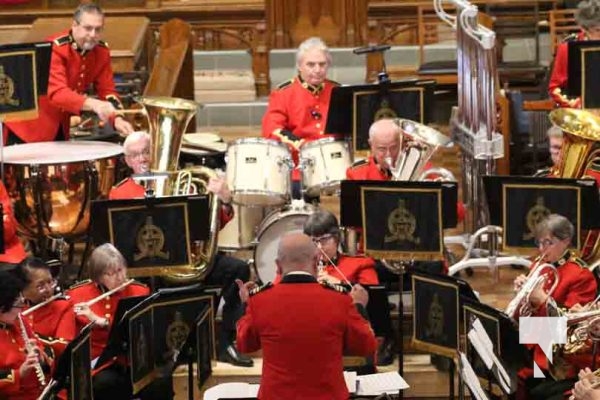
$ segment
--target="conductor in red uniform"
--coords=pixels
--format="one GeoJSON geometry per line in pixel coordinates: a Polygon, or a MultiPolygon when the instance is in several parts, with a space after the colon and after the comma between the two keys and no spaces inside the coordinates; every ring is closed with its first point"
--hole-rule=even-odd
{"type": "Polygon", "coordinates": [[[18,315],[25,306],[25,302],[20,293],[23,283],[13,274],[6,271],[0,271],[0,398],[10,400],[36,400],[43,390],[35,371],[35,364],[39,363],[44,373],[45,384],[49,381],[53,358],[51,350],[45,348],[41,342],[37,340],[33,332],[28,325],[24,323],[26,335],[30,340],[36,351],[28,353],[25,350],[25,342],[18,315]]]}
{"type": "Polygon", "coordinates": [[[349,394],[344,381],[342,358],[343,354],[366,356],[372,355],[376,349],[376,341],[368,322],[363,318],[357,309],[363,310],[369,298],[365,289],[358,285],[353,288],[350,296],[317,282],[317,266],[319,255],[310,237],[300,233],[289,233],[281,238],[276,261],[278,271],[283,277],[281,284],[269,285],[250,297],[246,286],[239,281],[241,301],[247,301],[245,315],[239,320],[237,328],[237,342],[241,352],[263,351],[263,368],[258,397],[262,400],[283,399],[339,400],[348,398],[349,394]]]}
{"type": "Polygon", "coordinates": [[[52,52],[47,95],[39,97],[39,114],[37,119],[5,123],[8,129],[7,144],[24,143],[69,139],[70,116],[79,114],[83,111],[92,111],[103,121],[113,123],[116,130],[124,134],[133,132],[132,126],[121,116],[117,116],[117,109],[123,108],[116,92],[110,58],[110,52],[106,43],[100,40],[104,27],[104,13],[96,4],[82,4],[75,10],[71,29],[48,38],[52,43],[52,52]],[[89,97],[86,93],[92,85],[98,98],[89,97]]]}
{"type": "MultiPolygon", "coordinates": [[[[75,316],[72,305],[66,297],[62,296],[55,299],[28,313],[24,318],[30,325],[33,330],[44,343],[52,347],[56,357],[60,356],[69,342],[74,339],[77,334],[75,316]]],[[[24,311],[28,309],[39,305],[51,298],[54,294],[57,284],[51,273],[49,266],[40,259],[31,257],[24,260],[17,268],[18,274],[25,283],[23,295],[28,306],[24,311]]]]}
{"type": "Polygon", "coordinates": [[[581,98],[568,97],[565,92],[568,86],[568,42],[575,40],[579,41],[584,40],[600,40],[600,1],[596,0],[584,0],[579,3],[575,17],[577,24],[582,28],[578,34],[567,37],[557,48],[553,64],[552,72],[548,88],[550,96],[556,103],[560,107],[581,108],[581,98]]]}
{"type": "MultiPolygon", "coordinates": [[[[558,275],[558,285],[552,293],[547,293],[555,280],[551,274],[546,283],[535,288],[529,296],[530,307],[533,311],[533,316],[548,316],[548,304],[567,309],[577,309],[595,299],[597,288],[597,282],[584,261],[575,256],[569,249],[574,232],[574,226],[564,217],[557,214],[551,214],[536,226],[535,233],[541,255],[534,263],[550,263],[556,268],[558,275]]],[[[520,383],[516,399],[562,399],[562,393],[573,386],[578,369],[591,365],[591,355],[578,355],[567,360],[571,365],[571,370],[567,372],[566,379],[555,381],[551,378],[543,379],[533,378],[533,371],[530,367],[519,370],[520,383]]],[[[536,344],[533,348],[533,358],[545,375],[549,375],[549,366],[547,358],[541,349],[536,344]]],[[[527,278],[521,274],[515,281],[515,288],[519,291],[527,278]]]]}
{"type": "MultiPolygon", "coordinates": [[[[332,91],[339,84],[326,78],[332,59],[330,52],[326,45],[320,38],[312,37],[301,43],[296,54],[297,76],[281,84],[271,93],[267,110],[263,117],[262,124],[262,134],[264,138],[277,140],[287,144],[291,151],[295,166],[298,166],[298,151],[301,145],[306,142],[332,136],[324,134],[332,91]]],[[[296,168],[293,173],[293,179],[295,183],[295,198],[299,198],[299,187],[300,173],[296,168]]]]}

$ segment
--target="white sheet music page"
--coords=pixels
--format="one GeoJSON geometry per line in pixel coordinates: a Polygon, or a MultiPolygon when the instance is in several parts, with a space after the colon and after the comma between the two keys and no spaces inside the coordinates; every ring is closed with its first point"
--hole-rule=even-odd
{"type": "Polygon", "coordinates": [[[390,372],[358,376],[358,387],[357,394],[362,395],[375,395],[387,392],[391,393],[392,392],[409,388],[409,386],[405,380],[396,372],[390,372]]]}
{"type": "Polygon", "coordinates": [[[357,383],[358,385],[357,377],[357,373],[354,371],[345,371],[343,372],[346,385],[349,393],[353,394],[357,392],[357,383]]]}

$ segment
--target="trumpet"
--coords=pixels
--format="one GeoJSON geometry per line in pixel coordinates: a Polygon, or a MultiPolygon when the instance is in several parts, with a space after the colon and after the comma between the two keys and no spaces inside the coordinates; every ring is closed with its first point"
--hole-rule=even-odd
{"type": "MultiPolygon", "coordinates": [[[[591,383],[591,389],[596,389],[600,388],[600,369],[598,369],[592,372],[592,379],[588,379],[591,383]]],[[[576,395],[572,394],[569,396],[569,400],[575,400],[575,396],[576,395]]]]}
{"type": "Polygon", "coordinates": [[[515,319],[519,316],[530,316],[533,311],[530,305],[530,298],[532,291],[545,281],[546,277],[544,273],[546,270],[550,270],[554,276],[554,281],[552,286],[548,292],[548,296],[551,296],[558,284],[559,278],[558,273],[555,267],[548,263],[540,264],[546,254],[542,254],[539,259],[538,263],[531,270],[527,277],[527,279],[515,297],[510,302],[505,311],[508,316],[515,319]]]}
{"type": "MultiPolygon", "coordinates": [[[[24,343],[25,349],[28,354],[37,353],[37,349],[31,344],[30,339],[27,333],[24,321],[23,320],[22,315],[19,314],[18,317],[21,333],[24,343]]],[[[39,360],[33,365],[35,372],[36,376],[41,387],[46,386],[46,382],[43,370],[39,361],[39,360]]]]}
{"type": "Polygon", "coordinates": [[[62,297],[65,297],[63,293],[57,293],[46,300],[34,306],[27,309],[21,313],[22,316],[26,316],[39,309],[50,303],[55,300],[62,297]]]}
{"type": "Polygon", "coordinates": [[[134,279],[129,279],[119,286],[102,294],[102,295],[96,297],[86,302],[79,303],[74,306],[76,312],[86,306],[90,307],[94,304],[110,296],[115,293],[120,291],[135,281],[134,279]]]}

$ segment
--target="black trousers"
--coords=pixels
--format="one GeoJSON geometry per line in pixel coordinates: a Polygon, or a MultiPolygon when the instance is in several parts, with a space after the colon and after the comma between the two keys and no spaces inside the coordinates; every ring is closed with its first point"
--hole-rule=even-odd
{"type": "Polygon", "coordinates": [[[523,392],[518,394],[517,399],[523,398],[527,398],[531,400],[563,400],[565,397],[564,392],[573,388],[573,387],[578,378],[573,378],[556,381],[550,378],[544,379],[537,379],[532,377],[524,381],[520,381],[519,384],[523,384],[524,387],[519,387],[519,391],[523,390],[527,392],[527,396],[523,396],[523,392]]]}
{"type": "MultiPolygon", "coordinates": [[[[95,400],[130,400],[134,397],[128,368],[118,364],[113,365],[99,372],[93,376],[93,391],[95,400]]],[[[170,372],[167,376],[159,377],[134,396],[143,400],[169,400],[174,398],[172,374],[170,372]]]]}
{"type": "Polygon", "coordinates": [[[236,278],[246,282],[250,279],[250,269],[248,263],[242,260],[219,253],[215,255],[214,265],[210,273],[206,278],[205,284],[210,285],[222,286],[222,296],[224,300],[221,329],[219,336],[219,351],[222,352],[235,341],[236,331],[236,324],[243,312],[239,295],[239,291],[235,282],[236,278]]]}

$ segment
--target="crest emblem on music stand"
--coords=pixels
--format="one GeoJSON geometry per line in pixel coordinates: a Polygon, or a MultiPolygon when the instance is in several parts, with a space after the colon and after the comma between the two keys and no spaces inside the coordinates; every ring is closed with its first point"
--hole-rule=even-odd
{"type": "Polygon", "coordinates": [[[414,234],[416,229],[416,217],[410,212],[406,206],[406,202],[404,199],[400,199],[398,203],[398,207],[391,212],[388,217],[387,224],[389,234],[385,236],[385,243],[407,241],[416,244],[420,244],[420,238],[415,238],[414,234]]]}
{"type": "Polygon", "coordinates": [[[165,235],[161,228],[154,224],[152,216],[148,216],[145,223],[138,232],[136,241],[139,252],[134,255],[134,260],[137,261],[144,258],[150,258],[155,257],[163,259],[169,259],[169,251],[163,251],[165,240],[165,235]]]}
{"type": "Polygon", "coordinates": [[[18,106],[20,102],[18,99],[14,99],[13,97],[15,93],[15,88],[13,79],[5,73],[4,66],[0,64],[0,105],[18,106]]]}
{"type": "Polygon", "coordinates": [[[544,203],[544,199],[541,195],[537,199],[536,204],[528,210],[526,217],[526,225],[529,231],[523,235],[523,240],[529,240],[533,239],[535,235],[534,232],[536,226],[545,218],[551,214],[551,210],[546,207],[544,203]]]}
{"type": "Polygon", "coordinates": [[[381,119],[387,118],[391,119],[398,118],[398,116],[396,112],[392,109],[390,103],[388,99],[383,99],[380,104],[379,108],[376,112],[374,116],[374,121],[381,119]]]}
{"type": "Polygon", "coordinates": [[[166,344],[170,354],[176,356],[185,343],[190,332],[190,328],[187,324],[183,319],[182,312],[176,311],[174,315],[174,319],[172,323],[167,327],[166,338],[166,344]]]}
{"type": "Polygon", "coordinates": [[[444,309],[440,303],[439,296],[436,292],[433,296],[433,299],[429,309],[427,320],[427,325],[425,329],[425,335],[430,338],[435,339],[445,340],[444,329],[444,309]]]}

